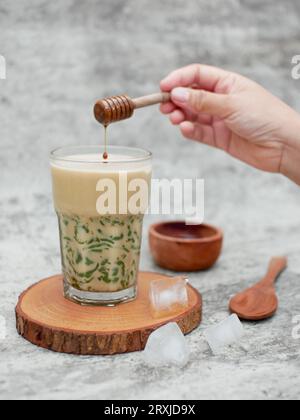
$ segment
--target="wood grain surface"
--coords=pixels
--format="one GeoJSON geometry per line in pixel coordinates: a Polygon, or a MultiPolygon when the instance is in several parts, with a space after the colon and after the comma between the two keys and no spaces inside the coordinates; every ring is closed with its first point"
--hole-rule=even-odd
{"type": "Polygon", "coordinates": [[[138,297],[135,301],[113,307],[103,307],[81,306],[65,299],[63,295],[63,277],[59,275],[41,281],[31,287],[20,296],[16,309],[17,329],[20,335],[35,345],[57,352],[82,355],[105,355],[143,350],[150,334],[159,327],[169,322],[177,322],[185,335],[200,325],[202,314],[202,299],[200,294],[192,287],[188,285],[189,306],[178,314],[158,319],[152,318],[149,296],[149,288],[151,281],[167,277],[153,273],[140,273],[138,297]]]}

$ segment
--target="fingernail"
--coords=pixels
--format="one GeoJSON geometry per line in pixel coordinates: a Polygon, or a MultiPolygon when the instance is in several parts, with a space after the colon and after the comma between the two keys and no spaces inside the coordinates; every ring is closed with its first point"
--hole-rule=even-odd
{"type": "Polygon", "coordinates": [[[185,88],[175,88],[172,92],[172,98],[173,100],[179,102],[184,103],[188,102],[189,96],[189,90],[185,88]]]}

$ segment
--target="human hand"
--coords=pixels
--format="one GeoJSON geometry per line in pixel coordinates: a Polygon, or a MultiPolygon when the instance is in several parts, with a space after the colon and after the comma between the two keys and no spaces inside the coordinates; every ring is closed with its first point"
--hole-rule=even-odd
{"type": "Polygon", "coordinates": [[[161,82],[161,89],[165,92],[172,92],[172,101],[161,106],[162,113],[169,115],[172,123],[179,126],[184,137],[224,150],[237,159],[264,171],[284,174],[300,184],[300,116],[294,110],[256,83],[240,75],[210,66],[196,64],[174,71],[161,82]]]}

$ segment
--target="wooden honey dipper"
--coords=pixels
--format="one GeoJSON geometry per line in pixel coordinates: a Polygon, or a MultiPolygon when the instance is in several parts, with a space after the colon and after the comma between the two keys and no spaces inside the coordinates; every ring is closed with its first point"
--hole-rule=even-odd
{"type": "Polygon", "coordinates": [[[94,111],[95,116],[96,120],[105,126],[107,126],[111,123],[131,118],[134,113],[135,109],[137,109],[170,101],[171,97],[169,93],[158,93],[138,98],[132,99],[126,95],[117,96],[105,98],[100,100],[95,104],[94,111]]]}

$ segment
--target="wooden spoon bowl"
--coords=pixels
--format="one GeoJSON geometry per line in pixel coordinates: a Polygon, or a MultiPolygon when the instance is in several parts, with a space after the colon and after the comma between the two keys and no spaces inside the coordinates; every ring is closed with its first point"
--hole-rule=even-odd
{"type": "Polygon", "coordinates": [[[267,275],[258,283],[254,286],[240,293],[233,298],[230,303],[230,308],[231,312],[236,313],[239,317],[239,318],[251,321],[257,321],[266,319],[272,317],[277,311],[279,302],[275,290],[274,284],[279,275],[286,269],[288,261],[286,257],[278,257],[271,260],[267,275]]]}

